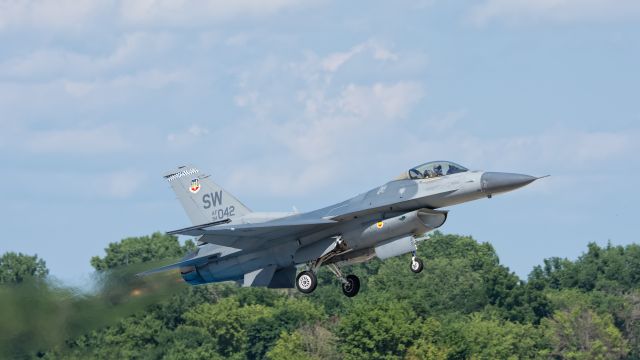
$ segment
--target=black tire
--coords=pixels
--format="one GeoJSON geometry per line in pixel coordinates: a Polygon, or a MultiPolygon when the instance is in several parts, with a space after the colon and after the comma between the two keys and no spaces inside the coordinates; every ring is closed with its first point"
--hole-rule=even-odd
{"type": "Polygon", "coordinates": [[[413,259],[410,265],[410,268],[413,273],[420,273],[423,269],[423,264],[422,260],[416,257],[417,258],[413,259]]]}
{"type": "Polygon", "coordinates": [[[346,276],[346,278],[347,283],[343,284],[342,285],[342,289],[345,296],[349,297],[353,297],[357,295],[359,291],[360,287],[360,281],[358,277],[354,275],[350,275],[346,276]]]}
{"type": "Polygon", "coordinates": [[[303,293],[308,294],[314,291],[317,285],[317,278],[315,274],[311,271],[302,271],[297,275],[296,280],[296,287],[299,291],[303,293]]]}

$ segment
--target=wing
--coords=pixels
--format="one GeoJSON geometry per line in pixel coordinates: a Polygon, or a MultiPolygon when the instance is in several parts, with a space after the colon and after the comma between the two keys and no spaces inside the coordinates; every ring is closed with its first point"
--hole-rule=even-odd
{"type": "Polygon", "coordinates": [[[169,232],[167,234],[177,234],[193,236],[200,236],[199,240],[203,242],[215,244],[240,249],[244,249],[255,248],[266,242],[270,242],[278,239],[293,238],[305,234],[323,229],[337,224],[337,221],[326,219],[308,219],[296,217],[289,217],[260,223],[246,224],[237,224],[217,225],[213,223],[190,227],[169,232]]]}

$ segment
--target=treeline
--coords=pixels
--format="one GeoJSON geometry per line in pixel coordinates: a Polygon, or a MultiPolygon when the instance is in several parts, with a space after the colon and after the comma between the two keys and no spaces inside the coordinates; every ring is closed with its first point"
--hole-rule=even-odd
{"type": "MultiPolygon", "coordinates": [[[[575,261],[553,258],[534,268],[525,282],[501,264],[491,244],[476,242],[472,237],[436,233],[420,244],[418,251],[425,264],[423,273],[412,274],[407,256],[357,265],[344,270],[360,276],[363,282],[360,294],[354,298],[343,297],[337,280],[327,271],[320,271],[318,288],[312,295],[303,295],[294,290],[273,290],[258,288],[242,288],[230,283],[191,287],[177,283],[178,273],[151,284],[128,284],[122,296],[102,307],[91,308],[107,312],[157,292],[161,283],[172,283],[173,291],[163,291],[162,300],[144,303],[141,308],[130,307],[131,315],[116,311],[117,316],[79,332],[68,329],[83,321],[92,322],[92,314],[84,312],[86,317],[62,322],[60,332],[69,335],[60,341],[31,342],[29,347],[19,346],[19,342],[37,334],[39,330],[26,327],[1,341],[0,356],[57,359],[400,359],[640,359],[640,245],[621,246],[589,244],[587,251],[575,261]]],[[[175,258],[194,245],[190,243],[181,246],[176,238],[157,233],[150,237],[130,238],[109,245],[104,256],[91,258],[95,270],[107,272],[162,258],[175,258]]],[[[19,254],[7,253],[0,260],[0,301],[22,282],[45,276],[47,272],[43,262],[35,257],[25,257],[25,264],[20,265],[19,254]]],[[[71,311],[88,306],[81,302],[71,311]]],[[[48,304],[49,308],[60,309],[58,305],[48,304]]]]}

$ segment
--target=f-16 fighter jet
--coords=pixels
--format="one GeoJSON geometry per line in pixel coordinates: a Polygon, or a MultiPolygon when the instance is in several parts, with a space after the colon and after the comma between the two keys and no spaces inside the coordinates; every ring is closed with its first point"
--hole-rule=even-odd
{"type": "Polygon", "coordinates": [[[471,171],[455,163],[446,161],[433,161],[409,169],[394,180],[345,201],[306,213],[279,213],[253,212],[237,199],[212,181],[210,177],[193,166],[181,166],[166,173],[164,177],[176,194],[194,226],[168,232],[197,237],[198,248],[180,262],[142,273],[146,274],[178,268],[185,282],[194,285],[226,281],[236,281],[246,286],[264,286],[272,288],[296,288],[303,293],[312,293],[317,285],[316,273],[321,266],[325,266],[341,281],[344,295],[352,297],[359,293],[360,281],[356,275],[343,275],[340,266],[359,263],[375,258],[384,259],[409,253],[413,255],[407,269],[417,274],[423,270],[423,263],[416,255],[416,243],[424,234],[442,226],[447,219],[448,211],[442,208],[503,193],[519,188],[540,178],[511,173],[471,171]]]}

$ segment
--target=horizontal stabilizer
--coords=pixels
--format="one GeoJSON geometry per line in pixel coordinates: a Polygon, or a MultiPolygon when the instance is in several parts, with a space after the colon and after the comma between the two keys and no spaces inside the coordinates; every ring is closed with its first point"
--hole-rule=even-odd
{"type": "Polygon", "coordinates": [[[189,232],[191,231],[198,230],[202,230],[208,227],[214,226],[222,224],[226,224],[230,222],[232,220],[228,219],[224,219],[226,220],[222,220],[194,226],[184,228],[167,232],[166,234],[169,235],[183,234],[184,235],[189,232]]]}
{"type": "Polygon", "coordinates": [[[157,273],[171,270],[182,267],[189,266],[197,266],[202,265],[208,262],[208,258],[212,255],[206,254],[202,256],[198,256],[168,265],[138,273],[137,276],[145,276],[157,273]]]}

